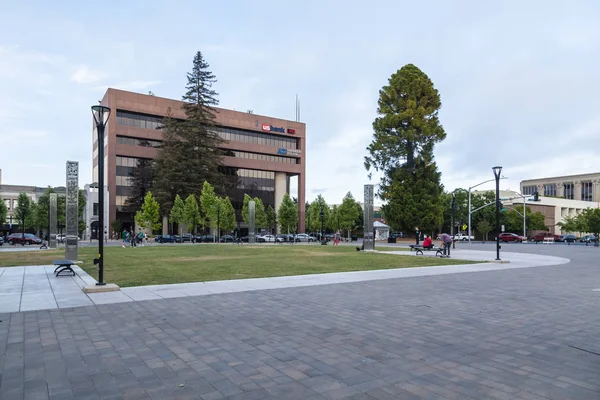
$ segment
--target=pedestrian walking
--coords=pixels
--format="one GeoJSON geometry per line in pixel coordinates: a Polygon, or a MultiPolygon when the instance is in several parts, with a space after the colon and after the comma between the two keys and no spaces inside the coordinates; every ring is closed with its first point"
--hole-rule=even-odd
{"type": "Polygon", "coordinates": [[[131,245],[131,247],[136,247],[136,238],[133,229],[131,229],[129,234],[131,245]]]}

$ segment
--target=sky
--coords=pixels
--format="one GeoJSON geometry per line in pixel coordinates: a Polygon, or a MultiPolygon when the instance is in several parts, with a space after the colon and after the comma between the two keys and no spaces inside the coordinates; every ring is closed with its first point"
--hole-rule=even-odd
{"type": "MultiPolygon", "coordinates": [[[[440,93],[442,104],[439,117],[448,137],[434,149],[445,189],[465,188],[493,178],[492,166],[503,166],[502,189],[518,189],[520,180],[600,171],[600,80],[597,76],[600,63],[600,1],[506,1],[492,3],[475,0],[435,1],[260,1],[111,1],[99,3],[63,1],[0,1],[0,166],[3,184],[64,186],[66,160],[80,161],[80,186],[91,181],[92,143],[92,118],[90,109],[109,87],[181,99],[194,54],[201,50],[217,79],[220,107],[294,120],[296,93],[301,101],[301,121],[307,125],[307,200],[322,194],[330,204],[339,203],[348,191],[361,200],[365,183],[378,183],[377,174],[370,182],[363,164],[377,112],[378,91],[402,65],[413,63],[429,76],[440,93]]],[[[477,188],[494,188],[493,182],[477,188]]]]}

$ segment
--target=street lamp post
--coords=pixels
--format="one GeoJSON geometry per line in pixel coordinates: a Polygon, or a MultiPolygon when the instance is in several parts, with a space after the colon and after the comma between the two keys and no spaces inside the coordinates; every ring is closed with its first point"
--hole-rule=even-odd
{"type": "Polygon", "coordinates": [[[220,242],[220,210],[221,206],[220,201],[217,205],[217,240],[219,244],[220,242]]]}
{"type": "MultiPolygon", "coordinates": [[[[98,153],[98,184],[99,188],[98,193],[98,204],[99,226],[98,230],[101,234],[105,231],[104,216],[104,135],[105,127],[110,115],[111,109],[101,105],[95,105],[91,107],[97,131],[98,153]]],[[[94,259],[94,264],[98,264],[98,281],[96,285],[101,286],[105,285],[104,278],[104,259],[103,255],[104,249],[104,240],[100,239],[98,242],[98,258],[94,259]]]]}
{"type": "Polygon", "coordinates": [[[455,209],[456,209],[455,205],[456,201],[456,196],[454,191],[452,194],[451,208],[452,206],[451,213],[451,235],[453,240],[452,241],[452,248],[455,249],[455,242],[454,237],[455,233],[454,229],[455,221],[455,209]]]}
{"type": "Polygon", "coordinates": [[[502,170],[502,166],[497,166],[492,168],[494,173],[496,184],[496,251],[497,255],[496,260],[499,261],[500,259],[500,241],[499,237],[500,231],[500,209],[499,204],[500,206],[499,187],[500,175],[502,170]]]}
{"type": "Polygon", "coordinates": [[[320,240],[323,241],[324,220],[324,206],[322,203],[320,206],[321,228],[321,235],[320,240]]]}
{"type": "MultiPolygon", "coordinates": [[[[472,221],[471,200],[471,190],[481,185],[494,181],[496,179],[491,179],[477,184],[468,188],[468,240],[470,244],[471,242],[472,229],[471,225],[472,221]]],[[[499,179],[507,179],[507,177],[502,177],[499,179]]]]}

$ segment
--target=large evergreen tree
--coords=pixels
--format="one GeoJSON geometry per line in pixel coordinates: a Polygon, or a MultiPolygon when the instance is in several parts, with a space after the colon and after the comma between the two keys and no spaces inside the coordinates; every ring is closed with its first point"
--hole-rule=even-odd
{"type": "Polygon", "coordinates": [[[364,159],[367,171],[375,170],[384,172],[378,195],[385,201],[384,212],[389,223],[396,230],[413,231],[417,226],[422,230],[433,230],[443,223],[443,206],[440,198],[443,190],[440,180],[441,176],[434,161],[433,151],[434,145],[445,138],[446,134],[438,118],[438,112],[441,106],[440,96],[429,77],[413,64],[407,64],[391,76],[389,83],[380,90],[378,104],[378,115],[373,124],[374,133],[372,142],[367,148],[369,155],[364,159]]]}
{"type": "Polygon", "coordinates": [[[217,147],[222,143],[222,139],[216,134],[214,121],[216,112],[214,106],[218,105],[217,94],[212,87],[216,80],[203,57],[201,52],[197,52],[193,61],[192,71],[187,74],[186,92],[182,99],[184,103],[182,108],[186,116],[186,120],[178,120],[169,115],[164,119],[162,129],[164,136],[162,144],[153,168],[153,191],[161,205],[164,216],[170,210],[176,195],[186,197],[191,194],[198,194],[202,188],[203,182],[208,181],[221,192],[226,179],[220,171],[222,162],[222,151],[217,147]]]}

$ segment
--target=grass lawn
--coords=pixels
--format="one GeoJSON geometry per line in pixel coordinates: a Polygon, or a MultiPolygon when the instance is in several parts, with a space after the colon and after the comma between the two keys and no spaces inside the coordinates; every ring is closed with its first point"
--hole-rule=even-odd
{"type": "MultiPolygon", "coordinates": [[[[280,246],[263,245],[251,246],[242,246],[227,244],[216,245],[205,244],[201,245],[168,245],[125,248],[118,246],[105,246],[105,280],[123,287],[147,285],[249,278],[283,276],[335,272],[385,269],[473,263],[468,261],[427,257],[417,257],[413,255],[394,255],[357,252],[354,246],[327,247],[318,245],[280,246]]],[[[58,250],[18,252],[0,252],[0,267],[24,265],[49,265],[51,260],[64,258],[64,249],[58,250]]],[[[97,267],[92,264],[98,248],[80,247],[79,258],[83,263],[82,268],[97,280],[97,267]]],[[[390,248],[378,247],[382,251],[390,248]]]]}

